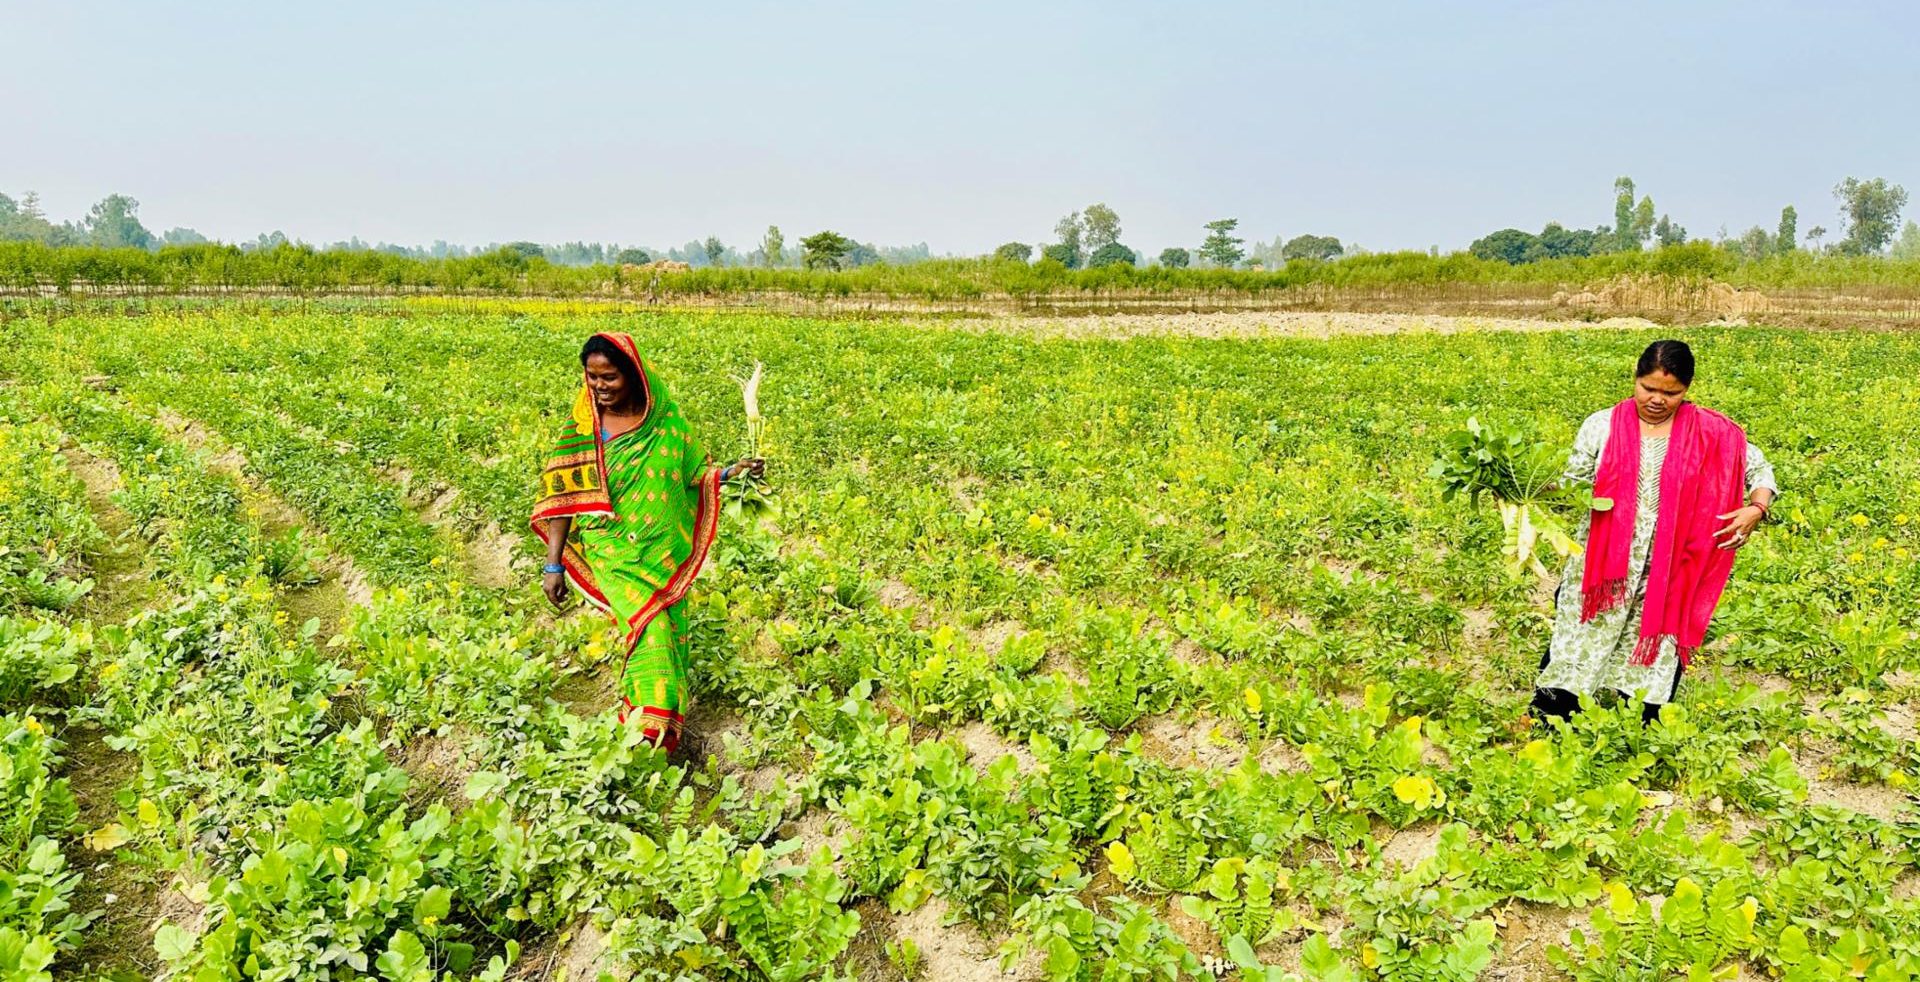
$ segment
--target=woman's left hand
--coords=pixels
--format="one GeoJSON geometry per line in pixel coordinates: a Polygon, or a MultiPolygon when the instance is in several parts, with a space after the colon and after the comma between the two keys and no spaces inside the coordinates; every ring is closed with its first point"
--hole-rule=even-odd
{"type": "Polygon", "coordinates": [[[1757,505],[1747,505],[1733,512],[1716,516],[1720,519],[1730,523],[1714,533],[1714,538],[1719,541],[1719,549],[1738,549],[1747,542],[1753,530],[1765,516],[1765,511],[1757,505]]]}

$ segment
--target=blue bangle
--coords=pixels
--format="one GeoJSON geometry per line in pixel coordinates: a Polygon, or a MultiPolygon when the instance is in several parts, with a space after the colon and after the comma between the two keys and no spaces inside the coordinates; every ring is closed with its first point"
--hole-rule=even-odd
{"type": "Polygon", "coordinates": [[[543,574],[563,574],[565,571],[565,566],[557,564],[547,564],[542,567],[543,574]]]}

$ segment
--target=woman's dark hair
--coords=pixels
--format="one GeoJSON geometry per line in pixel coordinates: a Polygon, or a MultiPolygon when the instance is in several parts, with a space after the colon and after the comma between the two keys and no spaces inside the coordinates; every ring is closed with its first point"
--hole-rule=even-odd
{"type": "Polygon", "coordinates": [[[607,339],[599,335],[593,335],[583,346],[579,360],[584,367],[590,355],[597,354],[605,356],[622,375],[629,386],[637,390],[641,384],[638,368],[624,351],[607,339]]]}
{"type": "Polygon", "coordinates": [[[1687,343],[1676,340],[1658,340],[1649,345],[1640,357],[1635,372],[1635,378],[1640,378],[1660,369],[1671,375],[1683,385],[1691,385],[1695,367],[1694,357],[1687,343]]]}

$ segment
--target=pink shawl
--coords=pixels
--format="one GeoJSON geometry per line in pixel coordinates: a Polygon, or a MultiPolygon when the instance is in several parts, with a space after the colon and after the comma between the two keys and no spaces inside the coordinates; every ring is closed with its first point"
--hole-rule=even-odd
{"type": "MultiPolygon", "coordinates": [[[[1735,550],[1720,549],[1712,534],[1724,524],[1717,516],[1739,509],[1745,497],[1745,434],[1739,426],[1719,413],[1684,402],[1676,412],[1660,477],[1660,502],[1651,555],[1639,638],[1631,663],[1653,665],[1663,640],[1672,638],[1683,666],[1698,648],[1733,567],[1735,550]]],[[[1584,623],[1624,602],[1628,590],[1629,556],[1635,522],[1641,443],[1640,425],[1633,400],[1627,399],[1612,408],[1610,436],[1602,454],[1594,486],[1595,498],[1611,498],[1612,507],[1593,510],[1582,580],[1584,623]]]]}

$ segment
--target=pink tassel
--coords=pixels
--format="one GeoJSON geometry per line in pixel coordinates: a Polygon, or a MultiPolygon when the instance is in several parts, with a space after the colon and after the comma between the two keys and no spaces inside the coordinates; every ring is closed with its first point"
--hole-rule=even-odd
{"type": "Polygon", "coordinates": [[[1623,578],[1604,581],[1596,590],[1582,593],[1582,623],[1589,622],[1604,612],[1617,608],[1625,602],[1627,594],[1627,580],[1623,578]]]}
{"type": "Polygon", "coordinates": [[[1667,635],[1643,635],[1638,639],[1629,663],[1641,667],[1647,667],[1653,665],[1657,660],[1662,641],[1671,636],[1667,635]]]}

